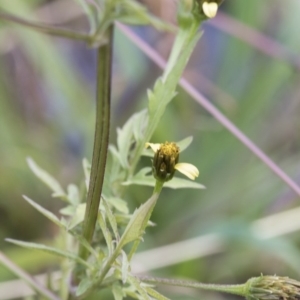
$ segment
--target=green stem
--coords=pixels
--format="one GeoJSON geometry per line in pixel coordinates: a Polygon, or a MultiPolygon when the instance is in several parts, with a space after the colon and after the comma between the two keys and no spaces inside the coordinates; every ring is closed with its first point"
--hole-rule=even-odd
{"type": "Polygon", "coordinates": [[[162,190],[164,182],[163,182],[156,180],[155,186],[153,191],[153,195],[156,193],[160,194],[161,190],[162,190]]]}
{"type": "Polygon", "coordinates": [[[111,268],[113,264],[119,255],[122,249],[119,244],[118,246],[109,258],[104,263],[100,271],[99,275],[95,280],[92,285],[87,291],[77,298],[76,299],[78,300],[87,299],[88,296],[93,292],[96,287],[100,287],[102,286],[101,284],[106,275],[111,268]]]}
{"type": "Polygon", "coordinates": [[[116,248],[110,256],[104,262],[97,276],[93,281],[90,287],[86,290],[84,294],[80,295],[77,300],[85,299],[97,288],[101,287],[104,279],[107,274],[120,254],[125,245],[136,239],[141,237],[143,232],[144,232],[151,215],[151,214],[159,196],[159,193],[153,193],[153,195],[149,198],[147,202],[142,205],[139,209],[140,214],[134,216],[138,222],[130,224],[134,227],[127,226],[119,242],[118,243],[116,248]],[[134,237],[131,236],[132,232],[129,231],[133,228],[138,231],[134,233],[134,237]],[[140,215],[141,219],[137,218],[140,215]]]}
{"type": "Polygon", "coordinates": [[[22,279],[32,288],[39,294],[46,298],[44,299],[55,300],[59,300],[59,298],[51,292],[44,287],[22,269],[16,265],[7,257],[1,252],[0,253],[0,263],[3,264],[3,265],[17,276],[22,279]]]}
{"type": "MultiPolygon", "coordinates": [[[[111,73],[113,36],[113,24],[108,29],[106,34],[108,43],[98,49],[97,79],[96,122],[95,131],[93,155],[91,167],[91,172],[84,220],[83,231],[83,237],[90,243],[91,243],[96,223],[104,178],[107,154],[109,138],[110,112],[111,73]]],[[[82,259],[86,259],[88,256],[88,250],[82,246],[80,248],[79,255],[82,259]]]]}
{"type": "Polygon", "coordinates": [[[247,290],[246,292],[247,287],[246,284],[228,285],[214,284],[210,284],[198,282],[189,281],[172,279],[143,276],[138,276],[138,278],[142,281],[146,283],[155,284],[160,284],[176,286],[185,287],[197,288],[199,289],[212,291],[223,292],[236,295],[243,296],[245,297],[247,294],[247,290]]]}
{"type": "Polygon", "coordinates": [[[92,37],[88,35],[88,34],[75,32],[75,31],[65,29],[51,26],[44,24],[39,23],[26,20],[8,13],[0,12],[0,19],[8,21],[22,25],[30,28],[42,33],[44,33],[55,36],[67,38],[71,39],[76,40],[84,41],[90,43],[92,37]]]}

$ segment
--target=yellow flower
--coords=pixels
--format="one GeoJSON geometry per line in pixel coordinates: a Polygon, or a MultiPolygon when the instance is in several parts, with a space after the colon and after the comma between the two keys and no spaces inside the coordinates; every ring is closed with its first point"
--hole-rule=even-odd
{"type": "Polygon", "coordinates": [[[214,18],[216,16],[218,9],[218,4],[215,2],[207,2],[205,1],[202,5],[202,9],[205,15],[209,18],[214,18]]]}
{"type": "Polygon", "coordinates": [[[180,150],[176,143],[172,142],[166,142],[163,144],[146,143],[146,148],[150,146],[154,152],[154,156],[152,168],[155,179],[164,182],[168,181],[172,179],[176,170],[180,172],[189,178],[193,180],[199,176],[199,172],[197,168],[193,165],[188,163],[178,163],[180,150]]]}

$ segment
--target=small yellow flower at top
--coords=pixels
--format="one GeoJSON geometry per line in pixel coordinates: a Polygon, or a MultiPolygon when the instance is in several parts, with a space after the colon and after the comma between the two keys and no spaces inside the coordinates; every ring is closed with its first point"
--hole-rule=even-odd
{"type": "Polygon", "coordinates": [[[218,9],[218,4],[215,2],[207,2],[205,1],[202,5],[202,9],[205,15],[209,18],[214,18],[216,16],[218,9]]]}
{"type": "Polygon", "coordinates": [[[168,181],[172,179],[176,170],[177,170],[189,178],[193,180],[199,176],[199,172],[197,168],[193,165],[188,163],[178,163],[180,150],[176,143],[172,142],[165,142],[164,144],[160,144],[146,143],[146,148],[150,146],[154,152],[154,156],[152,168],[155,179],[164,182],[168,181]]]}

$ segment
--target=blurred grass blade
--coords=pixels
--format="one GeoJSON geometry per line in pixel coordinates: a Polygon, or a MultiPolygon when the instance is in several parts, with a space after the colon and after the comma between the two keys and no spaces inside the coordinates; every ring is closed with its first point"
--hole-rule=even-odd
{"type": "MultiPolygon", "coordinates": [[[[14,274],[20,278],[27,284],[36,292],[44,297],[44,299],[55,300],[60,300],[59,298],[50,291],[48,290],[27,273],[25,271],[15,264],[7,257],[1,252],[0,253],[0,263],[8,269],[14,274]]],[[[3,296],[2,293],[1,296],[3,296]]]]}

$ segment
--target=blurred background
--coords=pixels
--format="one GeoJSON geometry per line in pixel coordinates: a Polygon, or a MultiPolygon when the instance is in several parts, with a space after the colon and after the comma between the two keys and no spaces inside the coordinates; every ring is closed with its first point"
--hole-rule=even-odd
{"type": "MultiPolygon", "coordinates": [[[[178,141],[192,134],[194,142],[181,156],[181,160],[195,164],[200,170],[199,182],[206,186],[207,190],[164,190],[152,217],[157,226],[148,229],[141,251],[209,234],[216,234],[222,241],[222,247],[212,245],[211,250],[190,260],[174,262],[171,266],[153,268],[151,274],[160,276],[186,278],[207,282],[240,283],[261,273],[283,275],[300,279],[300,236],[298,231],[300,214],[281,222],[277,219],[266,226],[268,231],[279,232],[285,226],[291,226],[284,234],[263,238],[258,234],[261,228],[253,225],[256,220],[285,211],[296,212],[300,198],[230,133],[179,87],[177,96],[170,105],[153,138],[153,142],[178,141]]],[[[51,197],[49,191],[30,171],[26,163],[26,157],[31,157],[65,186],[72,182],[79,184],[83,179],[82,162],[83,157],[91,158],[94,129],[96,53],[83,43],[42,35],[9,22],[0,21],[0,249],[18,264],[34,274],[56,267],[51,256],[13,247],[4,241],[5,237],[33,241],[47,242],[55,237],[57,229],[23,200],[21,194],[27,195],[55,213],[59,210],[61,203],[51,197]]],[[[299,0],[245,1],[225,0],[218,17],[205,23],[203,27],[204,33],[193,54],[185,73],[187,79],[300,185],[300,77],[299,0]]],[[[116,131],[131,115],[147,105],[146,90],[151,87],[162,71],[120,31],[116,29],[113,73],[111,143],[115,143],[116,131]]],[[[68,0],[53,1],[31,0],[0,0],[0,8],[30,20],[37,20],[87,32],[88,23],[76,1],[68,0]]],[[[173,39],[173,34],[160,32],[148,27],[132,27],[130,28],[164,57],[168,56],[173,39]]],[[[173,0],[143,1],[156,16],[171,22],[175,22],[175,4],[173,0]]],[[[228,296],[172,287],[159,289],[173,299],[195,299],[203,295],[208,299],[222,299],[228,296]]],[[[151,188],[131,186],[126,197],[132,210],[147,199],[151,192],[151,188]]],[[[14,277],[0,265],[0,282],[14,277]]],[[[144,159],[140,164],[149,165],[151,161],[144,159]]],[[[180,250],[173,246],[174,255],[180,250]]],[[[203,247],[210,246],[204,241],[203,247]]]]}

